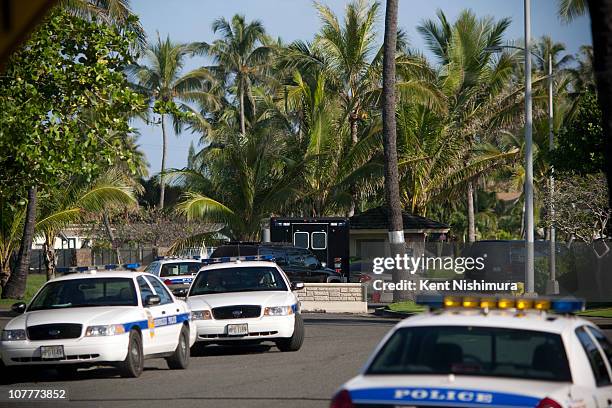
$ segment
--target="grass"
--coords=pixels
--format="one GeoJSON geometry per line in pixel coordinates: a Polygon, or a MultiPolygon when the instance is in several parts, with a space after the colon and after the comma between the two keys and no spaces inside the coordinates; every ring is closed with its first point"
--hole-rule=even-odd
{"type": "Polygon", "coordinates": [[[388,305],[388,309],[395,312],[408,313],[416,313],[424,311],[426,309],[422,306],[418,305],[413,301],[406,301],[402,302],[393,303],[388,305]]]}
{"type": "Polygon", "coordinates": [[[579,316],[592,317],[612,318],[612,308],[600,308],[598,309],[591,309],[578,313],[579,316]]]}
{"type": "Polygon", "coordinates": [[[29,274],[26,285],[26,291],[23,300],[7,299],[0,299],[0,308],[9,308],[11,305],[20,301],[29,302],[38,290],[46,281],[46,274],[29,274]]]}

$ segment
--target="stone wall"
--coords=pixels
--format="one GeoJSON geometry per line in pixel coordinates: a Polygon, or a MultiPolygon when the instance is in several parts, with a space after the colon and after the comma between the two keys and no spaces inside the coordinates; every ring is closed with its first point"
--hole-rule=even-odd
{"type": "Polygon", "coordinates": [[[302,311],[307,312],[351,313],[367,313],[367,287],[359,283],[306,283],[304,289],[296,292],[300,301],[302,311]]]}

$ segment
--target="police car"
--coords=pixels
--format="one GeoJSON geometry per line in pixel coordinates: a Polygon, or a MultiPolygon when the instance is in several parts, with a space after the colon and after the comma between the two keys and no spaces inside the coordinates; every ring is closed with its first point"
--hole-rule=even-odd
{"type": "Polygon", "coordinates": [[[602,332],[589,321],[567,314],[583,309],[583,302],[574,300],[493,298],[485,297],[447,297],[421,300],[433,310],[406,319],[396,325],[380,343],[360,374],[343,385],[333,398],[331,408],[372,407],[495,407],[582,408],[608,407],[612,405],[612,346],[602,332]]]}
{"type": "Polygon", "coordinates": [[[198,273],[191,286],[186,300],[192,311],[192,318],[197,329],[197,341],[203,344],[234,344],[241,341],[255,342],[272,341],[282,351],[298,351],[304,340],[304,326],[300,311],[298,297],[292,292],[303,288],[304,284],[300,282],[290,282],[283,270],[265,256],[246,256],[248,257],[222,258],[202,260],[206,265],[198,273]]]}
{"type": "Polygon", "coordinates": [[[202,265],[201,261],[197,258],[160,257],[146,267],[144,271],[150,273],[162,279],[166,286],[177,295],[185,296],[183,290],[187,290],[202,265]]]}
{"type": "Polygon", "coordinates": [[[144,359],[154,357],[164,357],[170,369],[183,369],[188,366],[190,354],[189,349],[195,341],[195,328],[190,319],[190,310],[184,301],[176,300],[159,279],[151,274],[141,272],[88,270],[81,273],[70,274],[48,281],[37,293],[28,305],[22,302],[13,305],[13,310],[21,314],[9,322],[2,332],[0,350],[3,363],[7,366],[28,366],[39,365],[52,366],[65,374],[74,373],[79,366],[113,365],[118,367],[123,377],[138,377],[142,373],[144,359]]]}

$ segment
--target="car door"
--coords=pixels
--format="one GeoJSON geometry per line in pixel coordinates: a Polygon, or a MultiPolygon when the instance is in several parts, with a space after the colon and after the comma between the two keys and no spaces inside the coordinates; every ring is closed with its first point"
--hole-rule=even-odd
{"type": "Polygon", "coordinates": [[[156,334],[154,323],[157,314],[162,312],[152,307],[145,305],[146,296],[154,295],[153,289],[149,284],[142,276],[138,276],[136,280],[138,287],[141,300],[147,321],[146,328],[142,328],[143,351],[145,355],[152,354],[160,352],[161,347],[160,346],[159,338],[156,334]]]}
{"type": "Polygon", "coordinates": [[[160,310],[160,316],[155,319],[155,326],[161,342],[162,351],[172,351],[177,347],[180,331],[182,326],[181,311],[180,307],[175,303],[167,288],[158,278],[151,276],[145,276],[152,287],[156,295],[160,297],[160,304],[153,307],[160,310]]]}
{"type": "MultiPolygon", "coordinates": [[[[606,336],[598,329],[590,326],[586,328],[591,335],[599,349],[601,354],[602,354],[607,367],[609,378],[612,378],[612,345],[606,336]]],[[[600,398],[605,407],[612,407],[612,383],[608,383],[608,384],[600,388],[600,398]]]]}
{"type": "Polygon", "coordinates": [[[612,406],[612,384],[610,368],[610,364],[608,360],[604,355],[601,347],[592,333],[592,329],[583,326],[576,329],[575,332],[586,354],[590,364],[595,381],[596,387],[593,391],[593,395],[597,402],[598,407],[607,407],[612,406]]]}

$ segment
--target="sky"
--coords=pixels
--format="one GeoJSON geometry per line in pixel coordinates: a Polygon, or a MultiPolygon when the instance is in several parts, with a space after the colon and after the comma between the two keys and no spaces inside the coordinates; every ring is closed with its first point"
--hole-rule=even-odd
{"type": "MultiPolygon", "coordinates": [[[[173,42],[212,41],[216,38],[211,29],[212,21],[222,16],[229,20],[234,14],[244,14],[247,20],[261,20],[268,34],[288,42],[299,39],[311,41],[320,26],[319,18],[311,0],[131,0],[133,11],[138,15],[150,41],[156,41],[158,33],[164,39],[168,34],[173,42]]],[[[523,0],[399,0],[398,24],[407,34],[411,47],[425,51],[425,44],[415,29],[423,20],[436,18],[436,10],[442,9],[450,22],[454,21],[462,9],[470,8],[478,17],[491,16],[497,19],[509,17],[512,21],[504,40],[510,42],[524,38],[523,11],[523,0]]],[[[592,43],[588,17],[582,17],[567,25],[561,24],[556,13],[557,0],[531,0],[532,37],[536,39],[545,34],[566,45],[568,54],[576,54],[581,45],[592,43]]],[[[159,171],[161,160],[161,129],[157,126],[149,126],[141,122],[135,122],[133,126],[140,132],[139,144],[146,155],[152,175],[159,171]]],[[[181,168],[186,165],[188,149],[191,141],[197,146],[199,135],[184,132],[178,136],[171,134],[169,138],[167,168],[181,168]]],[[[328,5],[340,18],[349,0],[319,0],[323,4],[328,5]]],[[[186,66],[186,71],[205,64],[204,58],[194,58],[186,66]]],[[[384,1],[383,1],[377,26],[381,37],[384,29],[384,1]]]]}

